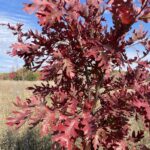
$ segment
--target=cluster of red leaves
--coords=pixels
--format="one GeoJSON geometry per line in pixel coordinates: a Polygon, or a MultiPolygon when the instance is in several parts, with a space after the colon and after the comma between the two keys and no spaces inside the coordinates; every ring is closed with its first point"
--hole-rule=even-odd
{"type": "Polygon", "coordinates": [[[131,0],[87,0],[84,4],[77,0],[33,0],[32,4],[25,4],[24,10],[30,13],[35,13],[38,18],[39,23],[42,28],[41,32],[31,30],[25,33],[22,30],[22,25],[18,24],[16,28],[8,24],[8,27],[18,35],[18,43],[12,44],[12,55],[18,56],[24,59],[25,63],[25,67],[35,70],[39,69],[41,73],[41,78],[48,83],[28,88],[33,91],[34,97],[28,99],[24,102],[18,98],[15,104],[20,110],[13,112],[14,116],[8,118],[7,124],[18,128],[27,121],[31,127],[41,123],[41,135],[44,136],[48,134],[52,134],[52,141],[60,144],[61,147],[68,150],[81,149],[92,149],[96,150],[100,147],[110,150],[117,150],[136,149],[135,144],[144,137],[144,131],[139,131],[136,135],[135,131],[131,131],[131,125],[128,120],[133,116],[137,121],[140,114],[143,119],[144,128],[150,130],[150,83],[146,80],[150,77],[149,74],[150,62],[142,59],[150,53],[150,42],[147,36],[148,33],[141,28],[137,30],[132,30],[132,25],[139,21],[149,22],[150,10],[150,0],[141,0],[138,6],[131,0]],[[138,56],[132,59],[127,57],[126,49],[133,46],[138,43],[144,46],[143,56],[138,56]],[[107,12],[111,14],[113,22],[113,27],[109,27],[105,18],[107,12]],[[120,68],[116,75],[112,72],[117,68],[120,68]],[[49,85],[50,79],[54,81],[55,85],[49,85]],[[122,71],[125,66],[127,66],[127,72],[122,71]],[[134,69],[132,64],[138,64],[134,69]],[[50,97],[49,101],[47,96],[50,97]]]}

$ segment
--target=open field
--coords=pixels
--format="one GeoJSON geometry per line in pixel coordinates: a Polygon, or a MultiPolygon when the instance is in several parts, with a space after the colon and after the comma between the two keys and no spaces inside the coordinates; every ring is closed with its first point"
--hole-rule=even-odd
{"type": "Polygon", "coordinates": [[[26,89],[26,88],[35,84],[39,84],[42,82],[38,81],[33,81],[35,82],[27,81],[6,81],[0,80],[0,150],[35,150],[39,149],[43,150],[50,149],[48,144],[46,143],[50,142],[48,140],[44,141],[38,139],[38,142],[36,137],[39,136],[36,131],[31,131],[27,130],[25,126],[24,126],[20,129],[17,131],[11,131],[11,129],[7,127],[6,122],[6,117],[8,117],[10,113],[13,109],[14,107],[12,102],[16,100],[14,99],[18,96],[24,99],[31,96],[31,92],[27,90],[26,89]],[[45,144],[42,144],[44,143],[45,141],[45,144]],[[43,147],[44,145],[44,149],[43,147]]]}
{"type": "MultiPolygon", "coordinates": [[[[27,98],[31,96],[31,92],[26,89],[26,88],[35,84],[39,84],[42,82],[40,81],[6,81],[0,80],[0,150],[50,150],[50,148],[49,139],[44,139],[35,138],[40,136],[38,134],[35,129],[31,131],[27,130],[26,126],[23,126],[22,128],[15,132],[8,128],[5,123],[6,123],[6,119],[14,107],[12,102],[16,100],[14,99],[18,96],[22,98],[23,99],[27,98]]],[[[139,122],[134,122],[131,118],[132,126],[135,129],[140,129],[142,128],[142,124],[139,122]]],[[[142,143],[146,143],[147,146],[150,147],[150,141],[149,134],[147,131],[146,137],[147,138],[143,139],[142,143]]]]}
{"type": "Polygon", "coordinates": [[[25,98],[29,97],[31,94],[31,92],[25,89],[29,86],[31,86],[36,83],[38,84],[40,83],[39,81],[35,82],[34,83],[29,81],[30,82],[26,81],[0,81],[0,113],[1,111],[0,116],[0,126],[3,128],[0,128],[0,135],[2,131],[6,129],[5,121],[6,123],[5,119],[9,114],[13,108],[13,104],[12,102],[16,100],[14,99],[18,96],[24,99],[25,98]]]}

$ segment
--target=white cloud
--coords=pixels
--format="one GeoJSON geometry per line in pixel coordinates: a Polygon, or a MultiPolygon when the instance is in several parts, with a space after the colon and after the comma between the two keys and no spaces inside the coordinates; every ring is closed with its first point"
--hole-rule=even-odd
{"type": "MultiPolygon", "coordinates": [[[[4,26],[0,26],[0,72],[8,72],[12,71],[12,68],[16,68],[14,69],[20,68],[23,64],[23,60],[22,60],[18,58],[9,56],[7,53],[7,52],[11,50],[10,48],[11,44],[16,42],[17,41],[16,38],[8,28],[4,26]]],[[[21,15],[17,14],[14,16],[9,16],[7,13],[3,12],[2,12],[0,16],[0,23],[9,23],[13,25],[15,25],[17,23],[23,23],[24,25],[23,29],[26,31],[34,26],[32,25],[34,24],[30,23],[31,21],[32,20],[28,20],[26,16],[21,15]]]]}

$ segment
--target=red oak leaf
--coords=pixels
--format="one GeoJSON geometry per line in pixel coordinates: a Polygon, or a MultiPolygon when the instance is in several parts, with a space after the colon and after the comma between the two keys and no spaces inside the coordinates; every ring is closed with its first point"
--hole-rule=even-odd
{"type": "Polygon", "coordinates": [[[63,66],[63,70],[66,70],[66,75],[70,78],[72,79],[75,75],[75,73],[73,72],[75,72],[73,63],[72,63],[70,59],[64,59],[63,61],[64,65],[63,66]]]}

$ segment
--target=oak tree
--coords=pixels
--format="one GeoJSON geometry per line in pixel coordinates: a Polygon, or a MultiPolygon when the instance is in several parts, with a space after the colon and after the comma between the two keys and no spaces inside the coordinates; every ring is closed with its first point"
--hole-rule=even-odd
{"type": "Polygon", "coordinates": [[[149,75],[150,61],[146,59],[150,51],[150,47],[149,32],[141,27],[136,27],[140,24],[145,24],[150,22],[150,0],[86,0],[85,2],[78,0],[32,0],[32,2],[24,5],[24,10],[29,13],[33,13],[38,18],[38,22],[42,30],[31,30],[24,32],[20,23],[15,26],[8,24],[7,25],[18,38],[18,42],[11,45],[12,50],[11,55],[21,57],[25,62],[24,66],[34,71],[40,69],[41,79],[46,82],[28,88],[33,91],[33,97],[29,98],[24,101],[18,98],[14,104],[17,108],[7,120],[7,125],[19,128],[26,122],[32,127],[40,124],[40,132],[41,136],[52,135],[53,149],[58,149],[57,144],[59,144],[61,149],[73,150],[78,149],[94,149],[103,148],[107,150],[145,149],[146,145],[138,143],[145,137],[145,132],[149,133],[150,129],[150,90],[149,75]],[[137,131],[136,129],[132,127],[135,123],[131,121],[131,117],[136,122],[140,120],[143,127],[137,131]],[[132,58],[127,55],[127,49],[134,52],[136,56],[132,58]],[[50,84],[52,80],[55,84],[50,84]]]}

